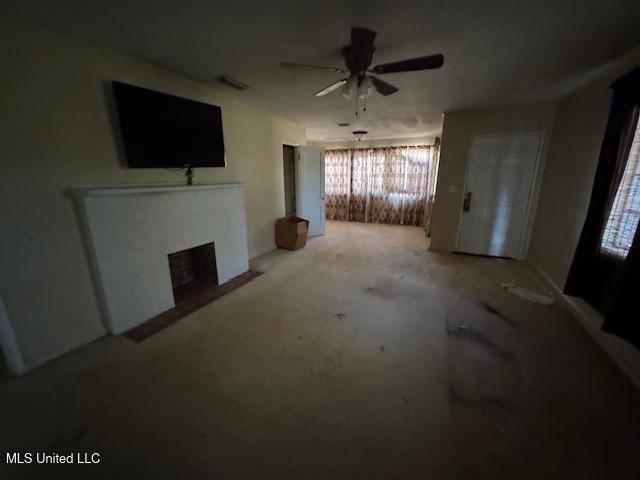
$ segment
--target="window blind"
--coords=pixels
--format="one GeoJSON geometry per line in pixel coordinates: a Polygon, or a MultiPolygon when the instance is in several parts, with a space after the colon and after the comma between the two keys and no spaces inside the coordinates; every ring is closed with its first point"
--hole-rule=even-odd
{"type": "Polygon", "coordinates": [[[631,247],[640,218],[640,122],[638,122],[626,167],[612,206],[604,231],[600,247],[601,252],[625,259],[631,247]]]}

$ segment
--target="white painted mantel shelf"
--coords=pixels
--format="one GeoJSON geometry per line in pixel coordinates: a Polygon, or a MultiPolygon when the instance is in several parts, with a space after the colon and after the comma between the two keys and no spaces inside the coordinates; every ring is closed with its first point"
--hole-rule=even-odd
{"type": "Polygon", "coordinates": [[[249,270],[243,183],[207,184],[194,185],[173,184],[73,186],[69,189],[78,204],[88,251],[92,260],[93,273],[107,329],[115,334],[125,331],[173,307],[174,303],[167,254],[214,242],[218,277],[221,284],[249,270]]]}
{"type": "Polygon", "coordinates": [[[191,185],[158,183],[160,184],[147,184],[141,185],[137,184],[115,185],[79,185],[70,187],[70,192],[75,196],[93,196],[116,195],[123,195],[187,191],[192,191],[214,189],[243,188],[244,183],[204,183],[191,185]]]}

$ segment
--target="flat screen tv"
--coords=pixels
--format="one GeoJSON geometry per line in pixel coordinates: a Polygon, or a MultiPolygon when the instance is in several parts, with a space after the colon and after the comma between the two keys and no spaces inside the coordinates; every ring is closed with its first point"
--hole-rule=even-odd
{"type": "Polygon", "coordinates": [[[113,87],[128,166],[134,168],[225,167],[225,158],[221,108],[216,106],[114,81],[113,87]]]}

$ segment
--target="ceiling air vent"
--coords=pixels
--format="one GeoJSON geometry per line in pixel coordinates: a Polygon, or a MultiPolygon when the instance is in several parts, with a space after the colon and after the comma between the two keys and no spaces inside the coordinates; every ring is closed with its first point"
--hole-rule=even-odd
{"type": "Polygon", "coordinates": [[[350,125],[349,123],[345,122],[339,122],[337,125],[341,127],[346,127],[350,125]]]}
{"type": "Polygon", "coordinates": [[[245,90],[249,88],[249,86],[238,81],[230,77],[226,76],[221,76],[216,79],[216,80],[232,88],[239,90],[245,90]]]}

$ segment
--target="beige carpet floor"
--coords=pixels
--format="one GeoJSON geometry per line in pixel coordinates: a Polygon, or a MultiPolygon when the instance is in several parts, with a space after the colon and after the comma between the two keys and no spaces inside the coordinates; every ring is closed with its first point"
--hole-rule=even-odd
{"type": "Polygon", "coordinates": [[[0,459],[0,478],[297,479],[637,479],[640,472],[640,394],[567,313],[557,306],[534,305],[500,288],[499,282],[513,282],[546,294],[548,290],[524,262],[430,253],[423,232],[418,228],[329,222],[325,237],[312,239],[304,249],[294,252],[277,250],[255,260],[253,267],[266,273],[137,345],[122,337],[106,337],[28,374],[0,384],[0,452],[99,452],[102,459],[99,465],[5,465],[0,459]]]}

